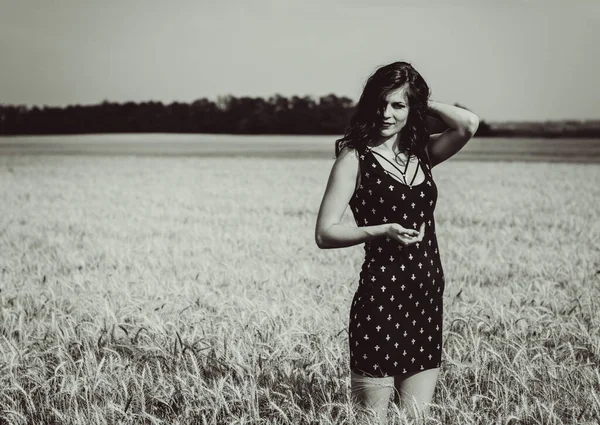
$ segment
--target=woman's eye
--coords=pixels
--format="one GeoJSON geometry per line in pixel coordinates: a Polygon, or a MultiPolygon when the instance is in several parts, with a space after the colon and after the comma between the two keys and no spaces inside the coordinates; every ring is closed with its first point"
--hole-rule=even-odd
{"type": "Polygon", "coordinates": [[[405,106],[402,104],[395,104],[394,107],[398,109],[401,109],[405,106]]]}

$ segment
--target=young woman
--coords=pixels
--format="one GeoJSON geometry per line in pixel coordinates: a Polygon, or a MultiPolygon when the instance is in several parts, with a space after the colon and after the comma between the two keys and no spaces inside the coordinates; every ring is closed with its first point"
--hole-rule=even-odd
{"type": "Polygon", "coordinates": [[[430,170],[459,151],[476,132],[479,122],[478,116],[464,109],[429,100],[430,90],[423,78],[408,62],[396,62],[380,68],[368,79],[344,137],[336,141],[336,160],[332,167],[316,221],[315,240],[319,248],[339,248],[364,243],[365,255],[359,277],[359,283],[351,305],[349,321],[349,339],[352,399],[361,406],[375,410],[381,423],[386,423],[390,396],[395,388],[398,401],[413,403],[419,416],[428,414],[441,364],[444,274],[436,237],[434,213],[438,192],[430,170]],[[442,120],[450,127],[442,133],[429,135],[427,114],[442,120]],[[340,224],[344,211],[349,204],[358,227],[340,224]]]}

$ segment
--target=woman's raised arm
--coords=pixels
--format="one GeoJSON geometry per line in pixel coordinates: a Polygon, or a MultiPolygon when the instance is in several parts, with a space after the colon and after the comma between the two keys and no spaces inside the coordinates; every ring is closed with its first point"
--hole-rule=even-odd
{"type": "Polygon", "coordinates": [[[429,135],[430,137],[427,145],[428,153],[432,167],[446,160],[458,152],[471,139],[478,129],[479,119],[477,115],[465,109],[459,107],[429,100],[428,103],[428,114],[441,120],[450,127],[442,133],[429,135]]]}

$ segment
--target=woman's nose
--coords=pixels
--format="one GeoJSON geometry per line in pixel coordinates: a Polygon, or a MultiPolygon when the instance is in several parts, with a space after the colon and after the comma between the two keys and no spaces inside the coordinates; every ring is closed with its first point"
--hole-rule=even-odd
{"type": "Polygon", "coordinates": [[[384,107],[383,114],[383,118],[388,118],[392,116],[392,109],[390,105],[384,107]]]}

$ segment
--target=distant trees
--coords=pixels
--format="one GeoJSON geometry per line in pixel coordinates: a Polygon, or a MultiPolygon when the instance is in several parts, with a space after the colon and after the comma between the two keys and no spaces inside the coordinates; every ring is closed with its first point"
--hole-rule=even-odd
{"type": "Polygon", "coordinates": [[[221,96],[214,102],[204,98],[196,100],[190,104],[177,102],[165,105],[160,102],[127,102],[122,104],[105,101],[97,105],[76,105],[63,108],[54,107],[32,108],[0,104],[0,134],[10,135],[27,134],[119,133],[142,132],[215,133],[250,134],[342,134],[355,108],[351,99],[330,94],[315,100],[309,96],[287,98],[277,94],[269,98],[221,96]]]}
{"type": "MultiPolygon", "coordinates": [[[[45,106],[41,108],[0,104],[0,135],[43,134],[54,134],[155,132],[170,133],[292,134],[329,134],[342,135],[355,109],[352,99],[331,94],[314,99],[309,96],[293,96],[289,98],[277,94],[266,99],[254,97],[219,96],[215,102],[202,97],[189,104],[177,102],[166,104],[152,101],[137,103],[133,102],[117,103],[106,100],[96,105],[71,105],[63,108],[45,106]]],[[[600,121],[571,121],[532,123],[497,123],[492,126],[481,119],[476,137],[494,136],[545,137],[600,137],[600,121]]],[[[430,116],[428,122],[431,132],[440,132],[448,128],[446,124],[430,116]]],[[[456,102],[454,106],[468,109],[456,102]]]]}

